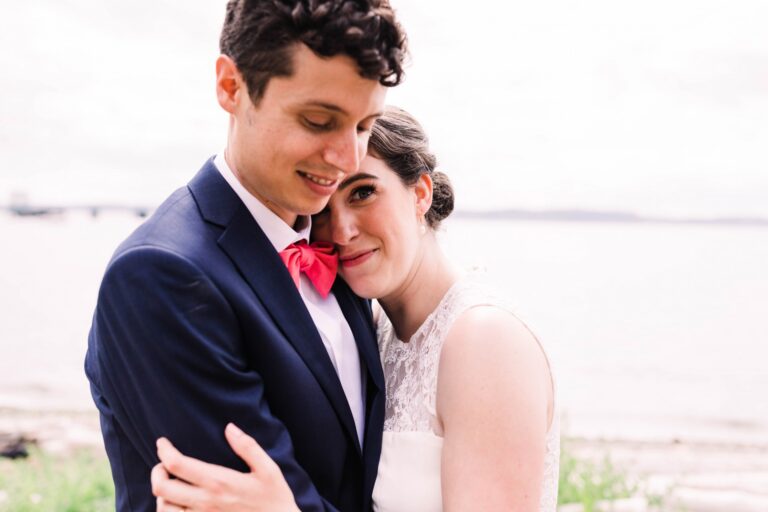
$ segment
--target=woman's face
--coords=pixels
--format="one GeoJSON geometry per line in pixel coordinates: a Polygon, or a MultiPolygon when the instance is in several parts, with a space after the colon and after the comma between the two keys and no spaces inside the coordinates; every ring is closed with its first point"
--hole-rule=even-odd
{"type": "Polygon", "coordinates": [[[336,245],[340,259],[339,272],[356,294],[366,298],[384,298],[397,293],[407,282],[415,269],[422,242],[422,231],[419,220],[429,206],[431,199],[431,182],[428,177],[423,177],[413,186],[405,186],[396,173],[381,160],[369,155],[362,161],[358,172],[347,177],[332,196],[325,210],[313,217],[313,240],[330,242],[336,245]]]}

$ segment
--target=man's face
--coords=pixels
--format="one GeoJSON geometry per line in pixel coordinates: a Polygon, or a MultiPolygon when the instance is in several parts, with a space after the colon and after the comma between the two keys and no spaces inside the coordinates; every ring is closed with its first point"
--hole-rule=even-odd
{"type": "Polygon", "coordinates": [[[275,77],[270,80],[257,106],[252,103],[243,85],[233,97],[228,145],[226,155],[228,163],[245,187],[288,224],[293,226],[297,215],[310,215],[322,210],[344,176],[357,171],[360,162],[366,152],[370,128],[383,110],[386,88],[376,81],[361,77],[354,61],[347,56],[320,58],[304,45],[298,44],[293,54],[293,75],[289,77],[275,77]]]}

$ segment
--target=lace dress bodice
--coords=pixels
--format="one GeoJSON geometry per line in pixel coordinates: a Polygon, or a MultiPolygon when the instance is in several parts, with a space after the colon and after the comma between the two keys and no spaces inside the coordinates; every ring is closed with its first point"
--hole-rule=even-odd
{"type": "MultiPolygon", "coordinates": [[[[386,404],[382,453],[373,497],[375,512],[442,512],[442,503],[440,483],[442,440],[442,433],[436,413],[437,376],[442,345],[455,320],[465,311],[475,306],[490,306],[511,309],[473,278],[462,278],[451,287],[438,305],[407,343],[398,340],[392,325],[383,313],[379,317],[377,328],[380,354],[386,382],[386,404]]],[[[559,421],[556,413],[548,430],[540,512],[554,512],[556,508],[559,465],[559,421]]]]}

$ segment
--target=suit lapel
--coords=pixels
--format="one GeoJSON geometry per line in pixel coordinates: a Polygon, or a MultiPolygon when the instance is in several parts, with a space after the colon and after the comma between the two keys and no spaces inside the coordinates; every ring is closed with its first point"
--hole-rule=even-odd
{"type": "MultiPolygon", "coordinates": [[[[364,470],[364,494],[366,501],[370,498],[376,478],[381,449],[383,425],[385,408],[385,385],[371,312],[369,306],[362,300],[355,296],[342,279],[337,279],[332,290],[353,333],[363,365],[366,385],[365,393],[366,407],[366,420],[364,434],[364,448],[363,454],[364,470]]],[[[370,506],[367,501],[364,510],[368,510],[370,506]]]]}
{"type": "Polygon", "coordinates": [[[375,331],[370,310],[361,299],[355,296],[343,280],[339,278],[334,284],[333,292],[342,310],[354,336],[360,356],[365,364],[375,387],[379,390],[384,391],[384,379],[380,361],[375,331]]]}
{"type": "Polygon", "coordinates": [[[225,228],[218,241],[221,248],[232,260],[265,307],[276,324],[313,374],[326,395],[344,427],[356,446],[360,449],[353,418],[343,389],[318,332],[294,283],[278,254],[245,206],[209,161],[189,186],[206,220],[225,228]]]}

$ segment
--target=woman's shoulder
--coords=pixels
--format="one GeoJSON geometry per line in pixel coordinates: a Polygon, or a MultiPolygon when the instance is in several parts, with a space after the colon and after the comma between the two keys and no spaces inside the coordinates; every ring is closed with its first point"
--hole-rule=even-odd
{"type": "Polygon", "coordinates": [[[490,363],[512,370],[535,363],[545,363],[548,372],[548,359],[543,346],[528,324],[517,315],[516,309],[502,291],[495,285],[491,276],[484,272],[474,271],[464,276],[452,290],[453,296],[451,300],[452,319],[445,335],[442,349],[448,357],[455,355],[460,359],[465,358],[479,359],[488,363],[492,356],[497,356],[490,363]]]}
{"type": "Polygon", "coordinates": [[[548,429],[554,417],[554,382],[547,357],[537,338],[523,322],[509,311],[495,306],[484,305],[468,309],[457,318],[446,337],[441,351],[438,374],[437,407],[441,421],[448,419],[443,415],[451,408],[460,411],[473,406],[475,415],[508,413],[512,414],[516,411],[525,411],[534,417],[544,419],[548,429]]]}
{"type": "Polygon", "coordinates": [[[490,350],[507,352],[512,351],[521,356],[527,353],[539,356],[543,355],[543,350],[537,338],[526,324],[508,308],[503,305],[494,303],[479,303],[470,306],[457,315],[446,336],[443,350],[451,350],[469,354],[479,351],[485,351],[490,350]]]}
{"type": "Polygon", "coordinates": [[[517,315],[515,306],[502,290],[495,284],[492,276],[481,270],[475,269],[466,273],[455,284],[450,291],[446,306],[451,310],[452,318],[449,329],[446,333],[446,342],[453,339],[473,340],[481,344],[496,342],[506,344],[513,343],[540,344],[532,329],[517,315]]]}
{"type": "Polygon", "coordinates": [[[439,364],[439,386],[449,397],[468,393],[468,400],[477,400],[477,390],[482,389],[486,399],[497,404],[505,404],[512,409],[533,400],[544,406],[548,425],[551,424],[554,413],[554,382],[548,358],[539,340],[528,326],[509,309],[497,304],[478,304],[463,311],[455,320],[445,337],[439,364]]]}

